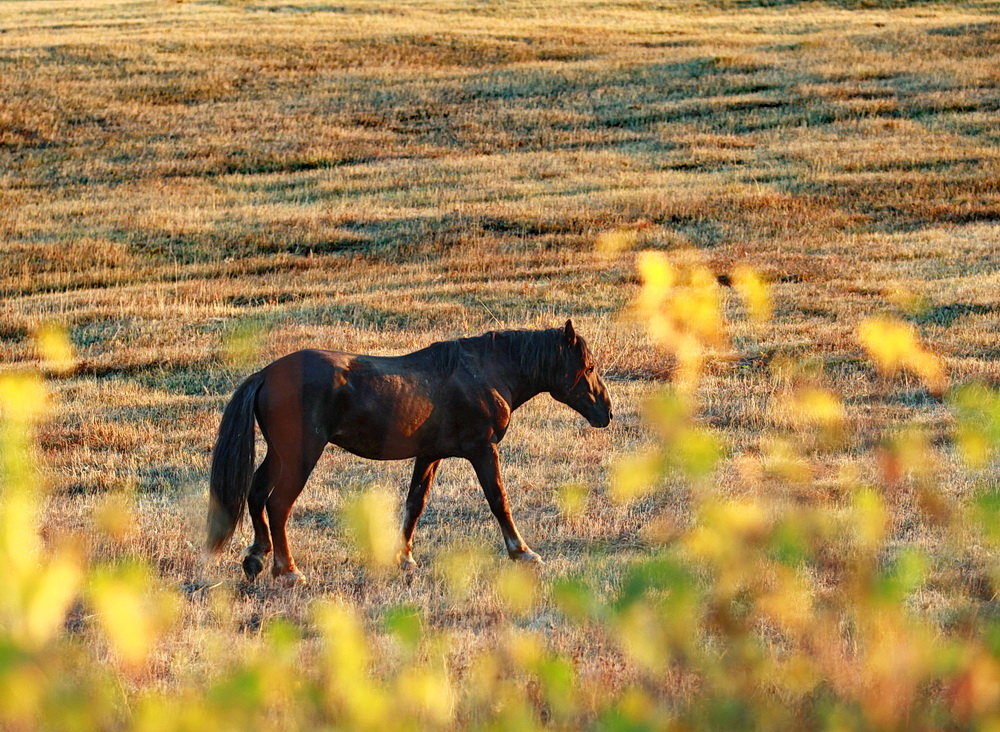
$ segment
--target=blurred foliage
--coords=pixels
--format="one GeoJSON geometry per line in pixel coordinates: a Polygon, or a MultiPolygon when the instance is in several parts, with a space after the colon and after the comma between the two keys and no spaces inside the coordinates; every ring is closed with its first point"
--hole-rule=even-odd
{"type": "Polygon", "coordinates": [[[42,363],[43,368],[57,375],[69,375],[76,367],[76,362],[71,341],[66,330],[54,323],[46,323],[37,329],[35,333],[35,344],[42,363]]]}
{"type": "Polygon", "coordinates": [[[715,274],[703,263],[692,257],[672,257],[655,249],[638,252],[637,265],[642,281],[641,291],[633,306],[634,315],[645,324],[652,340],[676,359],[675,380],[676,387],[682,394],[689,395],[697,388],[705,360],[715,348],[723,346],[727,337],[722,313],[720,288],[715,274]]]}
{"type": "Polygon", "coordinates": [[[933,393],[941,394],[947,386],[948,380],[941,358],[924,348],[921,344],[916,329],[912,324],[885,317],[866,319],[858,328],[858,339],[878,368],[890,376],[902,371],[907,371],[918,377],[933,393]]]}
{"type": "Polygon", "coordinates": [[[221,357],[224,364],[232,368],[245,371],[257,361],[261,346],[268,330],[267,324],[257,319],[249,318],[237,320],[229,326],[223,336],[221,357]]]}
{"type": "Polygon", "coordinates": [[[733,270],[732,279],[733,284],[744,301],[748,313],[752,321],[759,323],[765,323],[769,321],[772,315],[773,307],[770,288],[762,277],[753,269],[746,265],[739,265],[733,270]]]}
{"type": "MultiPolygon", "coordinates": [[[[984,470],[1000,447],[1000,393],[984,384],[961,385],[946,394],[956,424],[951,442],[933,445],[923,429],[903,425],[886,436],[875,483],[859,465],[843,468],[833,490],[817,490],[813,481],[829,448],[851,440],[849,410],[816,374],[776,379],[772,410],[777,430],[761,436],[759,450],[732,454],[722,438],[698,417],[697,391],[705,364],[727,340],[718,281],[704,265],[685,256],[641,251],[636,258],[644,285],[631,311],[647,324],[656,343],[677,365],[675,382],[645,407],[654,444],[614,466],[610,492],[623,506],[681,484],[690,492],[690,519],[680,526],[666,513],[644,533],[650,548],[612,583],[587,570],[554,579],[517,563],[499,568],[471,549],[456,545],[437,555],[433,568],[455,604],[477,592],[493,592],[506,618],[495,637],[454,659],[450,631],[427,623],[418,605],[388,606],[374,623],[345,598],[316,600],[305,628],[275,618],[240,652],[206,643],[204,653],[215,659],[213,674],[166,690],[156,683],[162,640],[178,629],[180,591],[160,584],[152,565],[93,561],[71,538],[42,540],[39,520],[44,491],[37,469],[33,432],[52,404],[41,374],[27,371],[0,376],[0,560],[6,572],[0,597],[0,727],[57,729],[132,728],[154,730],[316,727],[379,729],[598,727],[621,730],[707,728],[996,728],[1000,723],[1000,619],[995,600],[1000,578],[1000,492],[984,470]],[[938,559],[900,539],[898,495],[908,486],[941,545],[983,550],[969,555],[989,587],[972,588],[938,559]],[[534,622],[540,609],[556,622],[575,626],[620,654],[619,687],[607,688],[587,675],[574,652],[556,646],[534,622]],[[933,581],[935,590],[974,608],[959,621],[944,626],[921,610],[920,595],[933,581]],[[948,449],[960,454],[978,486],[962,501],[941,481],[948,449]],[[732,465],[744,489],[721,486],[721,464],[732,465]]],[[[887,377],[909,370],[935,391],[947,388],[942,360],[920,343],[912,326],[876,318],[862,324],[857,334],[866,351],[887,377]]],[[[396,548],[393,499],[374,489],[347,501],[340,518],[370,571],[386,571],[396,548]]],[[[733,279],[754,327],[765,327],[773,306],[765,280],[745,266],[733,279]]],[[[65,334],[49,326],[37,333],[39,352],[57,374],[74,362],[65,334]]],[[[130,505],[121,500],[98,506],[98,528],[114,536],[128,534],[130,505]]],[[[576,521],[591,500],[586,485],[566,485],[558,497],[564,520],[576,521]]],[[[205,589],[212,612],[224,619],[232,598],[225,586],[205,589]]],[[[622,254],[635,242],[618,232],[601,244],[604,257],[622,254]]],[[[248,331],[235,339],[250,344],[256,336],[248,331]]]]}

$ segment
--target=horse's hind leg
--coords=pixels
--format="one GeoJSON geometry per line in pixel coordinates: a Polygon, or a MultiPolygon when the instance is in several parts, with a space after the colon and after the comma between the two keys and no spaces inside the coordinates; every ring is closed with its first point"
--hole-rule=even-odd
{"type": "Polygon", "coordinates": [[[266,518],[264,513],[267,500],[273,483],[271,469],[274,463],[269,452],[255,472],[248,498],[248,508],[254,531],[254,542],[245,550],[242,565],[248,580],[253,581],[263,569],[264,559],[272,550],[272,544],[266,518]]]}
{"type": "Polygon", "coordinates": [[[296,450],[284,451],[278,458],[279,463],[273,489],[266,502],[266,507],[274,553],[272,572],[273,576],[290,584],[304,581],[305,577],[297,569],[288,542],[286,531],[286,524],[293,504],[303,488],[326,444],[314,438],[305,440],[296,450]]]}

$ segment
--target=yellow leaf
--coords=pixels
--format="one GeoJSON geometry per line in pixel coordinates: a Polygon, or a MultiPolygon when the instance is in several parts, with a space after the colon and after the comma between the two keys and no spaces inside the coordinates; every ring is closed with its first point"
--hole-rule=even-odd
{"type": "Polygon", "coordinates": [[[345,726],[356,728],[378,728],[385,724],[385,717],[388,711],[387,702],[384,692],[374,684],[369,674],[370,648],[361,623],[353,607],[340,600],[319,602],[313,608],[313,619],[322,639],[328,676],[327,697],[329,704],[352,723],[345,726]]]}
{"type": "Polygon", "coordinates": [[[867,319],[859,326],[857,334],[860,342],[880,369],[892,372],[898,369],[901,365],[906,353],[916,347],[915,334],[911,326],[900,322],[882,318],[867,319]]]}
{"type": "Polygon", "coordinates": [[[798,485],[806,484],[812,479],[813,469],[809,462],[800,454],[794,442],[783,438],[772,437],[764,439],[762,443],[762,464],[766,473],[779,477],[791,484],[798,485]]]}
{"type": "Polygon", "coordinates": [[[868,319],[861,323],[857,332],[858,339],[881,372],[891,375],[905,369],[922,380],[931,391],[940,394],[947,386],[947,378],[943,364],[940,358],[921,346],[916,329],[910,324],[889,318],[880,317],[868,319]]]}
{"type": "Polygon", "coordinates": [[[637,265],[643,284],[637,303],[638,310],[642,313],[648,314],[656,311],[664,301],[675,284],[677,277],[676,271],[668,259],[662,252],[648,250],[639,253],[637,260],[637,265]]]}
{"type": "Polygon", "coordinates": [[[453,601],[462,601],[476,588],[484,563],[484,558],[482,554],[474,549],[462,547],[453,547],[439,558],[435,566],[440,574],[453,601]]]}
{"type": "Polygon", "coordinates": [[[589,499],[589,489],[584,485],[580,483],[566,483],[559,488],[558,499],[561,512],[568,518],[575,518],[585,514],[589,499]]]}
{"type": "Polygon", "coordinates": [[[10,665],[4,669],[0,686],[0,720],[4,729],[19,730],[38,729],[48,683],[42,667],[37,664],[20,663],[10,665]]]}
{"type": "Polygon", "coordinates": [[[812,601],[810,589],[801,575],[786,567],[779,567],[774,570],[776,575],[772,587],[758,599],[758,607],[783,628],[789,631],[801,631],[807,629],[812,619],[812,601]]]}
{"type": "Polygon", "coordinates": [[[392,494],[380,487],[373,487],[361,493],[346,504],[343,511],[348,532],[362,560],[374,568],[383,569],[393,566],[400,540],[395,522],[396,510],[396,503],[392,494]]]}
{"type": "MultiPolygon", "coordinates": [[[[36,570],[41,544],[38,529],[39,502],[37,492],[29,482],[11,482],[0,491],[0,560],[4,567],[8,586],[5,592],[0,594],[0,604],[27,588],[36,570]]],[[[9,469],[5,478],[10,478],[9,469]]],[[[7,446],[2,445],[5,451],[7,446]]]]}
{"type": "Polygon", "coordinates": [[[107,534],[115,541],[122,541],[137,532],[137,522],[132,510],[128,497],[121,494],[110,494],[97,505],[94,510],[94,525],[107,534]]]}
{"type": "Polygon", "coordinates": [[[442,727],[447,726],[453,719],[455,703],[455,696],[450,681],[444,672],[417,667],[408,669],[397,678],[399,697],[425,722],[442,727]]]}
{"type": "Polygon", "coordinates": [[[501,600],[510,611],[516,614],[521,614],[526,612],[534,606],[537,586],[537,573],[534,569],[521,564],[514,564],[506,567],[500,571],[495,579],[497,592],[501,600]]]}
{"type": "Polygon", "coordinates": [[[796,403],[805,422],[825,427],[836,427],[842,424],[845,418],[845,409],[838,396],[828,390],[816,387],[809,387],[800,390],[796,396],[796,403]]]}
{"type": "Polygon", "coordinates": [[[696,262],[674,263],[660,251],[642,251],[636,261],[644,285],[633,305],[633,314],[644,323],[652,340],[676,359],[675,383],[681,391],[691,393],[697,386],[708,350],[723,344],[726,336],[717,279],[710,269],[696,262]]]}
{"type": "Polygon", "coordinates": [[[337,600],[317,604],[313,610],[314,620],[324,640],[331,674],[339,680],[367,673],[368,655],[367,643],[359,621],[353,608],[344,602],[337,600]]]}
{"type": "Polygon", "coordinates": [[[710,512],[709,520],[723,532],[736,535],[750,537],[758,536],[763,533],[768,524],[768,517],[764,510],[758,503],[748,500],[731,500],[717,505],[710,512]]]}
{"type": "Polygon", "coordinates": [[[767,283],[751,268],[745,265],[739,265],[732,272],[733,285],[743,300],[747,311],[754,322],[761,323],[767,322],[772,316],[773,307],[770,289],[767,283]]]}
{"type": "Polygon", "coordinates": [[[130,571],[117,573],[105,572],[98,574],[93,578],[90,590],[90,599],[100,619],[100,623],[116,654],[126,666],[137,667],[143,666],[156,639],[156,629],[146,596],[150,588],[148,579],[142,571],[134,569],[130,571]]]}
{"type": "Polygon", "coordinates": [[[948,380],[943,362],[937,355],[925,350],[921,350],[911,355],[906,365],[928,388],[932,392],[940,395],[947,389],[948,380]]]}
{"type": "Polygon", "coordinates": [[[982,432],[962,425],[956,432],[956,443],[963,458],[969,466],[976,469],[981,468],[987,464],[991,453],[991,445],[986,435],[982,432]]]}
{"type": "Polygon", "coordinates": [[[535,633],[511,629],[507,636],[505,646],[508,654],[513,663],[522,669],[532,670],[543,656],[543,644],[535,633]]]}
{"type": "Polygon", "coordinates": [[[883,540],[888,526],[888,516],[882,500],[873,489],[861,489],[856,493],[854,503],[854,515],[852,521],[860,548],[870,551],[875,550],[883,540]]]}
{"type": "Polygon", "coordinates": [[[37,569],[38,577],[25,609],[25,628],[27,637],[32,644],[38,646],[47,642],[61,629],[71,604],[75,600],[81,585],[83,574],[80,557],[76,551],[66,549],[54,555],[46,566],[37,569]]]}
{"type": "Polygon", "coordinates": [[[40,377],[36,374],[25,372],[15,372],[0,375],[0,414],[6,422],[13,424],[30,424],[38,420],[47,408],[47,391],[40,377]]]}
{"type": "Polygon", "coordinates": [[[53,323],[43,325],[35,331],[35,337],[36,347],[44,368],[59,375],[65,375],[70,373],[76,368],[76,361],[72,344],[65,328],[53,323]]]}
{"type": "Polygon", "coordinates": [[[660,478],[663,468],[663,459],[658,450],[650,450],[645,452],[624,456],[614,465],[610,488],[612,497],[619,503],[627,503],[648,494],[654,490],[660,478]]]}
{"type": "Polygon", "coordinates": [[[689,334],[684,334],[676,339],[673,350],[677,361],[677,368],[675,381],[678,391],[684,394],[691,394],[696,388],[703,368],[705,357],[704,349],[698,339],[689,334]]]}
{"type": "Polygon", "coordinates": [[[846,416],[846,410],[839,397],[829,390],[814,386],[804,386],[775,401],[775,415],[777,420],[799,430],[808,429],[816,431],[828,442],[834,442],[842,438],[846,416]]]}
{"type": "Polygon", "coordinates": [[[615,626],[620,644],[631,659],[639,666],[653,673],[660,673],[669,661],[669,645],[663,621],[648,603],[635,603],[617,616],[615,626]]]}
{"type": "Polygon", "coordinates": [[[699,525],[690,530],[684,539],[684,547],[695,558],[715,563],[719,562],[728,554],[733,544],[717,528],[703,525],[699,525]]]}

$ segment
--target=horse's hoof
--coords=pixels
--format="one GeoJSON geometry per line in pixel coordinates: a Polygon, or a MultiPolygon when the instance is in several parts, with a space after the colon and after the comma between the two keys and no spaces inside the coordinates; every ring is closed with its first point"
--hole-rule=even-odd
{"type": "Polygon", "coordinates": [[[530,564],[543,565],[544,562],[540,555],[529,549],[526,549],[518,553],[511,555],[510,558],[514,561],[516,561],[530,564]]]}
{"type": "Polygon", "coordinates": [[[275,576],[275,579],[280,583],[287,587],[293,587],[303,585],[307,582],[306,577],[300,572],[296,570],[291,570],[275,576]]]}
{"type": "Polygon", "coordinates": [[[410,554],[399,556],[399,565],[401,570],[406,571],[415,570],[419,565],[410,554]]]}
{"type": "Polygon", "coordinates": [[[256,555],[247,555],[242,562],[242,566],[247,579],[251,582],[255,580],[258,575],[262,572],[264,566],[262,558],[256,555]]]}

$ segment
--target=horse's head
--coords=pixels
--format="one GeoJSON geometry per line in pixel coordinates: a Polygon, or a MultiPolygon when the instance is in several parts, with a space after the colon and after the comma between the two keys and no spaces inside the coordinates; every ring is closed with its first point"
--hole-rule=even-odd
{"type": "Polygon", "coordinates": [[[561,338],[562,367],[556,375],[555,386],[549,391],[554,399],[566,404],[586,418],[592,427],[607,427],[613,417],[609,394],[599,374],[594,360],[584,339],[576,334],[571,320],[567,320],[561,338]]]}

